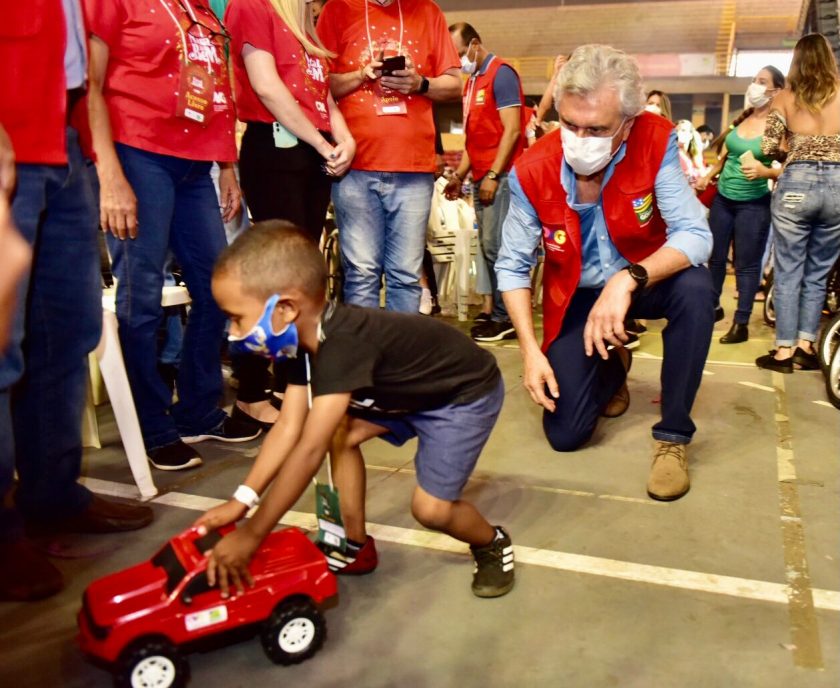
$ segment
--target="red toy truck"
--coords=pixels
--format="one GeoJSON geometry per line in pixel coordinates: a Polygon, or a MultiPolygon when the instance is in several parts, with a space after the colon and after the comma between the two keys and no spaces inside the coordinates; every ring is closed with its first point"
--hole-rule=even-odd
{"type": "Polygon", "coordinates": [[[114,669],[115,685],[136,688],[172,688],[185,685],[190,671],[182,653],[203,639],[246,626],[258,627],[264,651],[275,664],[294,664],[309,658],[322,646],[327,630],[320,610],[337,595],[337,583],[322,554],[299,529],[290,528],[272,532],[256,552],[250,566],[254,586],[223,600],[218,587],[208,587],[205,552],[235,527],[229,526],[201,537],[194,527],[171,539],[151,560],[99,579],[87,587],[78,617],[79,643],[84,652],[114,669]]]}

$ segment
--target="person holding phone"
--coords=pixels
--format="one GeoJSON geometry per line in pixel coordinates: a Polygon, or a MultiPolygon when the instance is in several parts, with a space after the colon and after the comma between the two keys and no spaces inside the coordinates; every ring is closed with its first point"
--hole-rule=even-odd
{"type": "MultiPolygon", "coordinates": [[[[316,244],[321,239],[333,181],[345,174],[355,154],[355,142],[329,90],[328,53],[315,33],[310,4],[302,0],[231,0],[225,12],[225,24],[231,36],[231,51],[239,119],[247,124],[240,152],[240,168],[243,192],[255,222],[273,219],[287,220],[302,228],[316,244]]],[[[257,419],[267,431],[279,413],[272,403],[268,361],[260,357],[244,354],[233,357],[233,365],[239,384],[234,414],[245,419],[257,419]]],[[[283,373],[278,369],[277,382],[282,386],[283,373]]]]}
{"type": "Polygon", "coordinates": [[[330,87],[358,146],[349,172],[332,187],[345,278],[344,297],[347,303],[378,308],[383,274],[386,290],[385,306],[390,310],[417,313],[422,295],[420,281],[427,223],[431,206],[435,170],[434,123],[431,103],[456,100],[460,94],[459,60],[451,41],[444,15],[432,0],[330,0],[324,7],[318,23],[318,33],[327,49],[336,54],[330,63],[330,87]]]}
{"type": "Polygon", "coordinates": [[[723,344],[734,344],[747,341],[749,337],[748,324],[760,283],[762,259],[770,229],[770,194],[768,180],[777,178],[781,170],[771,167],[771,158],[761,152],[761,141],[774,96],[784,87],[785,79],[781,71],[772,66],[766,66],[756,74],[745,95],[745,104],[747,108],[728,130],[720,159],[703,178],[698,179],[695,188],[702,192],[712,179],[719,174],[718,192],[712,202],[709,221],[714,240],[714,246],[709,265],[712,275],[716,298],[716,321],[723,319],[724,312],[720,302],[730,244],[734,241],[734,257],[738,302],[730,330],[718,340],[723,344]]]}

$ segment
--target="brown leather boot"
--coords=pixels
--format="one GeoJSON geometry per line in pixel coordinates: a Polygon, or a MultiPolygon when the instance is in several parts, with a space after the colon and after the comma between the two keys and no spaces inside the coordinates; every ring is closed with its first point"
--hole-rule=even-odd
{"type": "MultiPolygon", "coordinates": [[[[613,396],[607,403],[602,411],[602,416],[609,418],[619,417],[627,411],[630,401],[629,389],[626,380],[613,396]]],[[[610,351],[610,356],[617,356],[620,360],[625,370],[625,373],[628,373],[632,364],[632,355],[631,351],[624,347],[616,347],[610,351]]]]}
{"type": "Polygon", "coordinates": [[[672,501],[680,498],[690,490],[690,484],[686,452],[686,445],[672,442],[656,441],[654,456],[649,475],[647,486],[648,495],[652,498],[661,501],[672,501]]]}

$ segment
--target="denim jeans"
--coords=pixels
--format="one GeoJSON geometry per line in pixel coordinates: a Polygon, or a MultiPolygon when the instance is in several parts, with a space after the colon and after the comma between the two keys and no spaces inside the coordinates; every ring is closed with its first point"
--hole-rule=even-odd
{"type": "Polygon", "coordinates": [[[434,181],[433,174],[380,172],[352,170],[340,181],[334,184],[332,194],[340,236],[340,247],[345,278],[344,299],[348,304],[378,308],[381,279],[384,271],[386,292],[386,310],[416,313],[419,307],[421,288],[419,283],[434,181]]]}
{"type": "MultiPolygon", "coordinates": [[[[644,290],[635,297],[628,312],[628,317],[651,319],[668,318],[668,324],[662,334],[664,348],[661,375],[661,420],[652,427],[654,439],[688,444],[697,428],[689,415],[701,381],[714,323],[712,287],[709,272],[705,267],[691,267],[644,290]]],[[[600,293],[600,289],[578,289],[572,298],[564,318],[561,332],[548,349],[547,356],[557,380],[560,394],[554,412],[545,411],[543,417],[544,432],[552,448],[558,451],[573,451],[588,441],[593,433],[603,408],[625,381],[626,375],[619,358],[612,356],[605,362],[597,353],[590,357],[584,351],[583,331],[590,311],[600,293]]]]}
{"type": "Polygon", "coordinates": [[[734,239],[734,259],[738,302],[733,321],[739,324],[748,324],[752,312],[756,294],[760,286],[763,255],[766,247],[770,224],[770,194],[751,201],[734,201],[718,193],[711,205],[709,222],[714,242],[709,267],[712,274],[716,305],[719,303],[725,277],[727,256],[730,244],[734,239]]]}
{"type": "Polygon", "coordinates": [[[814,342],[825,297],[827,275],[840,253],[840,163],[803,162],[791,163],[781,176],[773,198],[772,207],[775,244],[774,283],[776,318],[776,346],[792,346],[797,338],[814,342]]]}
{"type": "Polygon", "coordinates": [[[479,187],[482,180],[476,180],[473,186],[474,205],[478,227],[479,239],[481,249],[489,275],[493,299],[493,309],[491,315],[492,321],[503,322],[510,320],[501,295],[498,289],[495,266],[501,244],[502,226],[507,215],[510,203],[510,193],[507,175],[499,175],[498,180],[498,186],[496,195],[492,204],[485,206],[479,201],[479,187]]]}
{"type": "MultiPolygon", "coordinates": [[[[99,341],[102,321],[101,286],[94,197],[75,129],[67,129],[68,165],[18,164],[18,187],[12,205],[13,218],[25,239],[35,248],[31,272],[20,284],[9,346],[0,356],[0,501],[6,496],[12,484],[14,468],[18,470],[17,504],[23,514],[47,521],[71,515],[87,507],[92,494],[77,482],[81,466],[81,417],[85,399],[87,368],[86,357],[99,341]]],[[[0,504],[0,540],[20,535],[19,513],[0,504]]]]}
{"type": "Polygon", "coordinates": [[[226,319],[214,302],[211,291],[212,270],[216,259],[227,243],[217,199],[210,175],[211,163],[193,161],[149,152],[117,143],[117,150],[124,172],[137,198],[138,224],[137,238],[122,240],[108,236],[114,274],[118,281],[116,304],[120,338],[128,376],[147,451],[178,441],[180,435],[202,434],[219,426],[226,416],[218,406],[222,392],[220,349],[226,319]],[[167,258],[170,248],[181,268],[192,302],[183,341],[182,357],[176,382],[179,402],[171,407],[171,393],[158,372],[156,335],[162,318],[161,295],[167,258]]]}

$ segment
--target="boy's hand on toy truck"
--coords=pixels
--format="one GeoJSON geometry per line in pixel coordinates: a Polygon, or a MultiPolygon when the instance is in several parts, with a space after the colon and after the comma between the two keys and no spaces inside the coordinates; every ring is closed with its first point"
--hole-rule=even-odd
{"type": "Polygon", "coordinates": [[[195,521],[194,526],[201,528],[201,534],[204,535],[227,524],[234,523],[243,517],[248,510],[246,506],[237,500],[231,500],[226,503],[209,510],[201,516],[195,521]]]}
{"type": "Polygon", "coordinates": [[[229,597],[229,591],[231,587],[235,587],[241,595],[244,591],[245,582],[253,588],[254,582],[248,566],[253,555],[261,542],[261,538],[253,534],[246,523],[244,526],[226,535],[212,550],[205,553],[208,558],[207,571],[208,582],[211,587],[215,585],[217,581],[223,598],[229,597]]]}

